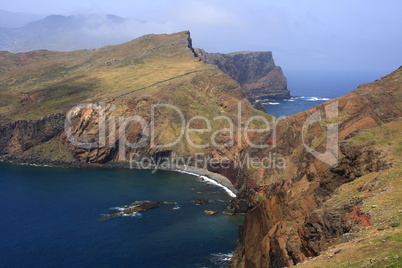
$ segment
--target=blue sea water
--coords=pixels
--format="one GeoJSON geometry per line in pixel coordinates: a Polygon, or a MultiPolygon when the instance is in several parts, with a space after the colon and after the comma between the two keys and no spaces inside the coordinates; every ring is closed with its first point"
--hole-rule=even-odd
{"type": "MultiPolygon", "coordinates": [[[[0,164],[0,267],[176,267],[225,267],[229,256],[234,250],[238,232],[238,225],[243,222],[243,216],[203,215],[204,209],[213,209],[224,210],[230,198],[224,190],[198,181],[196,177],[185,174],[170,172],[156,172],[121,169],[69,169],[20,166],[0,164]],[[115,208],[142,200],[177,202],[177,206],[166,205],[128,217],[107,220],[101,215],[113,213],[115,208]],[[210,200],[209,204],[197,206],[190,201],[201,197],[210,200]]],[[[308,109],[330,99],[347,94],[361,84],[373,81],[381,77],[376,73],[306,73],[285,71],[288,81],[288,87],[294,97],[289,101],[262,101],[268,113],[278,117],[291,115],[308,109]]]]}
{"type": "Polygon", "coordinates": [[[156,172],[121,169],[70,169],[23,166],[0,164],[0,217],[1,221],[0,236],[0,267],[225,267],[228,254],[234,251],[238,232],[238,225],[242,223],[243,216],[226,216],[219,214],[210,217],[203,214],[204,209],[213,209],[224,210],[230,198],[226,192],[217,186],[211,186],[199,181],[197,177],[179,173],[163,171],[156,172]],[[165,205],[143,212],[138,215],[106,220],[101,215],[113,213],[113,207],[118,207],[142,200],[177,202],[177,205],[165,205]],[[204,198],[211,201],[207,204],[196,206],[192,201],[197,198],[204,198]]]}
{"type": "Polygon", "coordinates": [[[342,96],[352,91],[362,84],[371,82],[387,74],[388,73],[376,72],[350,72],[340,71],[336,72],[320,71],[285,71],[285,75],[287,78],[289,88],[293,97],[289,100],[280,100],[276,101],[260,100],[263,104],[268,114],[274,115],[275,117],[288,116],[300,112],[305,111],[317,105],[325,102],[331,99],[342,96]]]}

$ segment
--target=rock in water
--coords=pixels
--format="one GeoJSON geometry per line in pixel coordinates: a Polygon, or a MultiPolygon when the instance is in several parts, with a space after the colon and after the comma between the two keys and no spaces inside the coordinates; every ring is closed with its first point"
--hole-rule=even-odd
{"type": "Polygon", "coordinates": [[[125,209],[122,212],[125,214],[130,214],[136,212],[141,212],[154,208],[158,207],[164,203],[161,201],[154,202],[144,201],[139,201],[135,202],[130,204],[130,205],[122,207],[125,209]]]}
{"type": "Polygon", "coordinates": [[[204,214],[207,215],[214,215],[218,213],[220,211],[216,210],[204,210],[204,214]]]}
{"type": "Polygon", "coordinates": [[[209,202],[208,201],[202,198],[200,198],[195,200],[192,202],[198,205],[204,204],[209,202]]]}
{"type": "Polygon", "coordinates": [[[234,216],[235,214],[235,213],[227,211],[224,211],[220,214],[228,216],[234,216]]]}

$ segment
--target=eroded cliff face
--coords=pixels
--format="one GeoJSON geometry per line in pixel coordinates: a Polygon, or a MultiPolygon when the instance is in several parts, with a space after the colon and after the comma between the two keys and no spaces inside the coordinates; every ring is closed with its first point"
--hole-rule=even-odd
{"type": "MultiPolygon", "coordinates": [[[[367,144],[361,145],[350,142],[365,129],[380,128],[390,123],[399,122],[402,115],[401,69],[375,82],[361,86],[352,93],[279,121],[273,132],[251,135],[252,144],[269,144],[268,148],[260,149],[248,146],[243,136],[234,135],[233,141],[227,131],[218,132],[214,139],[222,146],[195,149],[184,139],[168,150],[150,145],[162,145],[174,141],[180,132],[182,118],[175,110],[162,107],[152,110],[155,105],[169,104],[179,108],[186,123],[195,116],[203,115],[214,124],[209,133],[193,132],[190,139],[200,145],[210,143],[211,133],[228,126],[227,121],[213,119],[220,116],[226,116],[234,121],[234,134],[243,131],[247,120],[252,116],[262,116],[272,123],[272,117],[254,109],[245,97],[244,91],[256,92],[257,99],[267,97],[258,89],[276,88],[283,94],[287,84],[280,70],[274,64],[270,53],[241,53],[216,56],[221,67],[203,63],[192,48],[189,33],[183,32],[172,35],[149,35],[126,44],[89,51],[79,51],[65,54],[44,52],[16,54],[0,53],[0,59],[7,63],[0,73],[1,92],[0,119],[0,154],[23,155],[33,152],[38,154],[59,157],[52,151],[55,145],[78,162],[98,164],[113,161],[129,161],[132,154],[155,159],[162,157],[193,157],[198,153],[227,162],[229,168],[209,168],[228,177],[239,190],[238,196],[229,207],[230,211],[248,212],[239,233],[239,241],[231,265],[235,267],[276,267],[289,266],[315,256],[359,226],[371,224],[372,218],[362,210],[362,199],[347,199],[334,206],[328,203],[332,195],[343,185],[372,173],[387,170],[397,163],[386,151],[392,144],[385,148],[367,144]],[[285,168],[242,168],[235,156],[248,156],[263,158],[269,154],[285,159],[285,168]],[[327,125],[338,124],[338,134],[340,142],[338,166],[331,166],[321,160],[332,160],[336,151],[326,151],[326,145],[331,141],[326,139],[327,125]],[[124,121],[135,115],[141,117],[147,126],[155,126],[153,140],[137,121],[133,120],[124,125],[124,121]],[[85,144],[96,144],[88,147],[75,145],[68,136],[65,125],[66,113],[69,118],[69,129],[74,138],[85,144]],[[106,128],[105,145],[98,144],[101,121],[106,128]],[[320,161],[307,151],[307,146],[324,155],[320,161]],[[304,123],[313,116],[318,122],[304,127],[304,123]],[[126,143],[141,144],[133,149],[126,143]],[[86,105],[80,108],[72,108],[81,103],[86,105]],[[318,120],[316,111],[323,120],[318,120]],[[100,110],[105,114],[102,120],[100,110]],[[330,115],[337,112],[336,118],[330,115]]],[[[206,128],[205,122],[199,121],[189,125],[195,129],[206,128]]]]}
{"type": "Polygon", "coordinates": [[[247,97],[251,101],[267,99],[290,99],[290,92],[287,88],[287,81],[280,66],[276,66],[272,56],[272,52],[239,52],[226,54],[214,53],[206,53],[205,51],[197,49],[196,51],[200,57],[208,63],[216,65],[225,73],[240,83],[247,97]]]}
{"type": "MultiPolygon", "coordinates": [[[[382,172],[399,165],[400,161],[396,160],[392,140],[387,144],[377,144],[375,140],[368,140],[364,131],[375,129],[387,136],[387,127],[381,132],[382,126],[393,123],[401,125],[402,109],[401,103],[402,85],[401,81],[402,67],[391,74],[372,83],[363,85],[348,95],[335,99],[304,112],[285,118],[278,124],[276,146],[264,150],[263,155],[273,151],[286,159],[286,167],[282,169],[273,169],[257,170],[248,175],[254,184],[248,182],[247,190],[258,205],[247,212],[245,222],[240,228],[237,248],[231,263],[231,267],[287,267],[307,260],[318,255],[332,245],[341,242],[345,234],[356,232],[362,227],[371,225],[371,214],[361,209],[371,194],[363,190],[359,191],[359,198],[337,191],[335,197],[339,201],[335,207],[333,201],[334,193],[339,187],[359,178],[382,172]],[[338,126],[339,144],[337,151],[339,158],[337,165],[333,166],[319,160],[307,151],[305,145],[313,148],[323,154],[322,160],[330,160],[335,151],[324,154],[328,140],[325,138],[327,125],[336,122],[338,126]],[[315,111],[320,111],[322,120],[303,129],[303,124],[315,111]],[[322,112],[336,102],[338,117],[327,118],[330,111],[322,112]],[[356,140],[363,140],[364,144],[356,144],[356,140]]],[[[270,134],[264,137],[268,144],[274,141],[274,137],[270,134]]]]}
{"type": "MultiPolygon", "coordinates": [[[[195,154],[202,154],[206,157],[225,158],[233,163],[235,154],[243,149],[238,144],[236,132],[243,127],[247,119],[255,115],[272,117],[252,108],[238,83],[215,66],[204,62],[199,58],[192,47],[190,33],[186,31],[169,35],[148,35],[124,44],[92,50],[77,51],[65,53],[41,51],[14,54],[6,52],[0,54],[0,59],[4,64],[0,74],[1,93],[0,120],[1,132],[0,155],[12,155],[23,156],[29,154],[56,158],[60,155],[52,153],[52,146],[58,146],[61,155],[67,155],[79,162],[97,164],[112,161],[130,161],[133,155],[155,159],[163,157],[174,157],[190,158],[189,164],[193,164],[195,154]],[[196,144],[209,146],[190,146],[185,136],[171,148],[157,146],[174,142],[190,119],[201,115],[212,123],[209,133],[193,131],[189,138],[196,144]],[[233,120],[233,133],[218,131],[214,137],[220,148],[211,145],[211,134],[228,126],[227,120],[220,118],[224,116],[233,120]],[[100,124],[104,124],[104,143],[100,142],[100,124]],[[135,116],[140,119],[146,128],[138,121],[131,120],[135,116]],[[238,122],[237,116],[239,112],[243,118],[238,122]],[[64,125],[67,116],[69,127],[64,125]],[[58,115],[57,119],[52,119],[54,114],[58,115]],[[138,142],[138,146],[128,146],[138,142]]],[[[235,185],[238,171],[234,167],[229,169],[213,170],[228,176],[235,185]]],[[[188,127],[194,129],[206,127],[206,122],[195,120],[188,127]]]]}
{"type": "Polygon", "coordinates": [[[48,141],[59,135],[64,131],[65,114],[59,113],[45,116],[37,120],[20,120],[0,126],[0,150],[1,154],[19,154],[27,150],[32,147],[48,141]]]}

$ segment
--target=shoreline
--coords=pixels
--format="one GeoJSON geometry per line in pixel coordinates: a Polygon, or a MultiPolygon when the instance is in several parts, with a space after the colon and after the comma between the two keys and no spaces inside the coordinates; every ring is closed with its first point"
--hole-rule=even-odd
{"type": "Polygon", "coordinates": [[[173,171],[200,177],[204,180],[223,189],[231,198],[233,198],[237,197],[237,191],[231,183],[228,178],[220,174],[211,172],[211,171],[206,170],[193,167],[184,167],[184,170],[179,169],[171,170],[173,171]]]}
{"type": "MultiPolygon", "coordinates": [[[[141,170],[156,170],[151,167],[148,169],[141,169],[133,168],[130,162],[110,162],[103,164],[94,164],[83,162],[75,161],[53,160],[48,159],[35,156],[26,156],[4,155],[0,157],[0,163],[23,165],[42,167],[69,168],[119,168],[141,170]]],[[[223,189],[231,198],[235,198],[237,195],[237,189],[232,184],[229,179],[222,175],[208,170],[189,166],[174,166],[174,168],[168,169],[157,169],[157,170],[177,172],[199,177],[208,182],[223,189]]]]}

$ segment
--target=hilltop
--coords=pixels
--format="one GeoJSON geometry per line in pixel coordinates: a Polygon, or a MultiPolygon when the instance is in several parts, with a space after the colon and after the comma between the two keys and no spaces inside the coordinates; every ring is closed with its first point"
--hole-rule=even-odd
{"type": "MultiPolygon", "coordinates": [[[[80,140],[93,140],[98,134],[98,115],[92,114],[91,109],[97,109],[99,103],[104,103],[108,116],[128,118],[133,115],[141,116],[146,122],[151,123],[151,108],[157,104],[170,104],[180,109],[185,120],[201,115],[215,122],[211,129],[212,133],[228,124],[223,120],[212,120],[218,116],[226,116],[233,119],[237,128],[237,109],[240,102],[245,120],[255,114],[269,118],[270,116],[252,108],[239,84],[214,65],[204,63],[193,50],[189,31],[168,35],[147,35],[124,44],[97,49],[68,52],[55,52],[43,50],[15,54],[7,52],[0,52],[0,59],[2,63],[0,71],[0,115],[1,128],[4,136],[0,143],[0,153],[14,155],[37,154],[54,159],[63,158],[95,163],[119,159],[117,143],[89,149],[76,148],[69,143],[63,131],[66,113],[76,105],[84,103],[93,103],[92,108],[84,109],[74,117],[74,130],[80,140]],[[52,147],[59,148],[59,153],[55,154],[52,147]],[[38,131],[32,133],[32,127],[38,131]]],[[[167,144],[179,135],[181,123],[175,110],[165,109],[157,118],[155,133],[156,137],[152,142],[167,144]]],[[[193,156],[196,152],[211,153],[216,149],[211,147],[200,149],[194,149],[183,140],[174,147],[170,148],[168,154],[175,154],[183,156],[193,156]]],[[[126,151],[127,156],[136,151],[148,156],[159,153],[150,147],[150,139],[140,148],[126,151]]],[[[140,140],[141,129],[134,124],[128,128],[127,139],[132,142],[140,140]]],[[[199,133],[192,133],[193,139],[203,145],[206,138],[210,143],[210,135],[199,133]]],[[[224,145],[228,140],[227,133],[219,133],[219,141],[224,145]]],[[[239,148],[229,149],[226,145],[224,155],[231,155],[239,148]]],[[[119,133],[114,133],[115,142],[119,142],[119,133]]]]}
{"type": "MultiPolygon", "coordinates": [[[[268,85],[266,78],[280,73],[269,52],[238,53],[206,56],[193,48],[189,31],[167,35],[147,35],[121,45],[69,52],[57,52],[42,50],[23,53],[0,52],[0,154],[3,160],[19,160],[31,163],[84,163],[90,166],[113,162],[127,163],[132,154],[156,160],[165,159],[174,160],[182,157],[193,159],[198,154],[225,164],[221,167],[209,162],[205,169],[225,175],[238,190],[237,196],[228,207],[228,212],[247,212],[245,222],[240,229],[237,248],[231,263],[232,267],[282,267],[304,262],[305,266],[328,267],[344,265],[400,265],[401,209],[401,145],[400,135],[402,111],[402,68],[374,82],[362,85],[353,92],[300,113],[278,120],[254,108],[247,99],[247,88],[257,89],[268,85]],[[245,166],[241,163],[245,157],[283,159],[284,167],[245,166]],[[195,146],[183,139],[168,148],[157,146],[171,143],[180,135],[183,123],[192,130],[188,135],[195,146]],[[264,72],[259,73],[249,61],[259,57],[269,59],[264,72]],[[246,128],[264,128],[263,121],[274,122],[270,131],[252,133],[246,138],[244,134],[246,128]],[[79,141],[92,146],[77,146],[71,138],[71,134],[79,141]],[[99,142],[102,129],[107,131],[103,144],[99,142]],[[146,132],[146,126],[154,126],[153,132],[146,132]],[[172,105],[182,112],[175,110],[162,105],[172,105]],[[260,119],[253,122],[247,120],[254,116],[260,119]],[[213,122],[210,128],[205,121],[213,122]],[[269,145],[260,148],[253,145],[269,145]]],[[[277,85],[286,86],[286,80],[280,79],[277,85]]]]}

